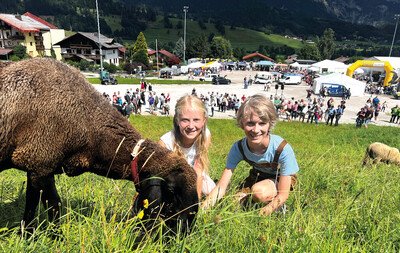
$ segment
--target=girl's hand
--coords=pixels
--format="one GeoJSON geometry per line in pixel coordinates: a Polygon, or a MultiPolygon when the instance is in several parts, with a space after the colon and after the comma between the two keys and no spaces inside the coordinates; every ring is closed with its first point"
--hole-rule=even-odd
{"type": "Polygon", "coordinates": [[[261,216],[268,216],[274,211],[272,207],[270,205],[266,205],[266,206],[260,209],[259,214],[261,216]]]}

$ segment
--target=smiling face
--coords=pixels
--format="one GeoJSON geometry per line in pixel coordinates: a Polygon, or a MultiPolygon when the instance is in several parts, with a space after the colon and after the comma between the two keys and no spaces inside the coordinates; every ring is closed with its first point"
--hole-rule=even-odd
{"type": "Polygon", "coordinates": [[[247,138],[247,143],[251,151],[255,153],[261,153],[265,152],[266,148],[268,147],[269,141],[269,134],[270,126],[269,122],[264,121],[255,113],[252,111],[248,113],[249,116],[242,119],[242,127],[247,138]]]}
{"type": "Polygon", "coordinates": [[[202,132],[206,122],[206,119],[203,112],[195,109],[189,108],[185,108],[187,109],[182,110],[178,118],[178,122],[179,129],[182,139],[182,143],[186,148],[191,147],[198,137],[202,132]]]}

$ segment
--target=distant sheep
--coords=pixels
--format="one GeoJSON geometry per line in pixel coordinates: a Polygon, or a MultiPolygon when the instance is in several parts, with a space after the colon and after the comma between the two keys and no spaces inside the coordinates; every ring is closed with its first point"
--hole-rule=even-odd
{"type": "Polygon", "coordinates": [[[398,149],[379,142],[374,142],[368,146],[365,156],[363,160],[363,166],[367,165],[371,163],[375,164],[379,162],[392,163],[400,166],[400,154],[398,149]]]}
{"type": "MultiPolygon", "coordinates": [[[[26,204],[22,225],[31,226],[39,200],[49,206],[48,216],[51,221],[60,217],[60,199],[55,186],[54,174],[64,173],[70,176],[76,176],[85,172],[89,172],[115,179],[123,179],[135,181],[136,191],[140,193],[134,206],[136,211],[143,209],[142,201],[147,201],[149,205],[144,211],[144,219],[155,218],[159,215],[167,218],[173,216],[190,224],[197,210],[198,198],[196,190],[196,174],[186,161],[151,140],[139,141],[143,138],[120,113],[110,105],[106,99],[92,87],[78,70],[56,60],[35,58],[14,63],[0,63],[0,171],[11,168],[16,168],[27,172],[26,204]],[[132,160],[131,153],[137,145],[137,158],[132,160]]],[[[177,219],[168,219],[167,224],[173,226],[177,219]]]]}

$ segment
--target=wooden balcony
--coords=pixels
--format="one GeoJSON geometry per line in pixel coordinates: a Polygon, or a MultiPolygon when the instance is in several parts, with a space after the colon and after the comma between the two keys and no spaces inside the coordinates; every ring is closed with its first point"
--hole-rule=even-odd
{"type": "Polygon", "coordinates": [[[39,51],[44,51],[45,49],[44,45],[36,45],[36,50],[39,51]]]}

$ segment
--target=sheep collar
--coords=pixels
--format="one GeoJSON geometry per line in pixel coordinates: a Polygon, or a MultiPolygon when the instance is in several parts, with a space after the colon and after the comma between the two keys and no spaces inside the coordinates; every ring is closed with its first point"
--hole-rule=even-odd
{"type": "Polygon", "coordinates": [[[135,185],[139,183],[139,175],[137,165],[137,160],[138,155],[140,152],[140,148],[141,144],[145,141],[144,139],[140,139],[136,144],[131,154],[132,158],[131,164],[131,168],[133,180],[135,185]]]}

